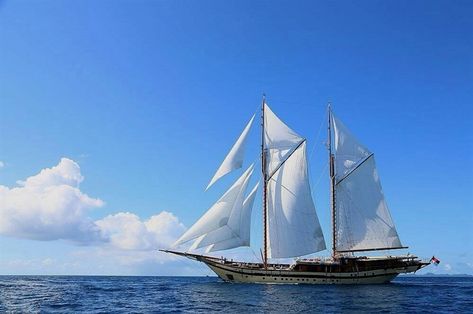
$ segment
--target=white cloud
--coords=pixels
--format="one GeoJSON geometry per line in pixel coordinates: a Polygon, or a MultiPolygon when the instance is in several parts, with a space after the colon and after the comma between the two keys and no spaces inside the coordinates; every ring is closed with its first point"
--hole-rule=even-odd
{"type": "Polygon", "coordinates": [[[47,257],[49,258],[46,258],[41,261],[41,265],[45,267],[47,267],[55,264],[55,260],[51,258],[47,257]]]}
{"type": "Polygon", "coordinates": [[[450,272],[452,270],[452,266],[451,265],[447,263],[447,264],[444,265],[445,270],[448,272],[450,272]]]}
{"type": "Polygon", "coordinates": [[[62,158],[58,165],[44,169],[38,174],[30,177],[23,181],[18,181],[19,187],[10,188],[0,185],[0,234],[23,238],[42,240],[67,239],[85,242],[95,240],[100,233],[93,221],[87,217],[87,210],[103,206],[104,202],[99,199],[92,198],[80,191],[79,185],[84,179],[80,172],[79,165],[70,159],[62,158]]]}
{"type": "Polygon", "coordinates": [[[127,212],[121,212],[114,215],[110,215],[102,219],[95,222],[100,229],[103,237],[109,240],[110,245],[120,249],[129,250],[150,250],[167,247],[174,242],[177,238],[186,228],[179,222],[178,218],[171,213],[162,210],[162,212],[149,218],[148,220],[142,221],[137,215],[127,212]]]}
{"type": "Polygon", "coordinates": [[[79,189],[79,185],[84,179],[80,171],[79,165],[71,159],[62,158],[58,165],[41,170],[38,174],[30,177],[23,181],[17,181],[18,187],[10,188],[0,185],[0,234],[14,237],[38,240],[52,240],[65,239],[84,244],[92,244],[113,250],[134,250],[149,251],[170,246],[185,229],[176,216],[169,212],[164,211],[145,220],[130,212],[120,212],[95,221],[87,215],[89,210],[103,206],[104,202],[97,198],[91,198],[79,189]]]}
{"type": "Polygon", "coordinates": [[[5,166],[4,162],[0,161],[0,169],[4,167],[5,166]]]}

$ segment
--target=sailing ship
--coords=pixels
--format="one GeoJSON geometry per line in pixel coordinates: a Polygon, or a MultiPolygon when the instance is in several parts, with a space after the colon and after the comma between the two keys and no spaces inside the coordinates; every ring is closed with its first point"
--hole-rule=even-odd
{"type": "MultiPolygon", "coordinates": [[[[176,241],[171,248],[162,251],[186,257],[204,263],[226,282],[253,283],[352,284],[388,283],[399,274],[414,272],[430,264],[411,254],[394,256],[376,256],[354,255],[358,252],[382,250],[406,249],[401,242],[387,206],[376,167],[373,153],[357,140],[348,129],[333,113],[329,103],[328,110],[328,138],[327,142],[330,186],[331,234],[331,257],[307,258],[303,257],[326,249],[325,239],[317,216],[309,182],[306,140],[283,122],[270,108],[263,97],[261,108],[261,163],[262,175],[263,243],[261,253],[261,262],[236,261],[212,256],[208,253],[250,245],[251,213],[259,183],[246,194],[250,179],[254,171],[254,164],[250,166],[207,212],[176,241]],[[292,263],[276,263],[273,259],[296,258],[292,263]],[[176,249],[187,243],[192,244],[185,250],[176,249]],[[204,250],[206,254],[198,254],[195,250],[204,250]]],[[[209,183],[207,189],[226,174],[242,167],[248,134],[255,118],[254,114],[209,183]]]]}

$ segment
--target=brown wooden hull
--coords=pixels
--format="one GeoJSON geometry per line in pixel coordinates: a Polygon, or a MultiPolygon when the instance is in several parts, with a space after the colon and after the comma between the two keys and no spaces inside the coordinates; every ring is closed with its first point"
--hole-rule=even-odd
{"type": "Polygon", "coordinates": [[[270,264],[266,267],[261,263],[249,263],[232,261],[194,254],[169,251],[168,252],[183,256],[203,262],[222,279],[227,282],[246,283],[267,283],[290,284],[373,284],[388,283],[401,273],[409,273],[414,272],[428,265],[429,263],[421,261],[414,256],[358,257],[347,257],[335,259],[321,259],[299,260],[294,264],[270,264]]]}

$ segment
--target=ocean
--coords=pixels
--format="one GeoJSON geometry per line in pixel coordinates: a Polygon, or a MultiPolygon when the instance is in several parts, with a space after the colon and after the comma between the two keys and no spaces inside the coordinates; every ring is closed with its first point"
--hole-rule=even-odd
{"type": "Polygon", "coordinates": [[[0,276],[0,312],[43,313],[83,312],[92,313],[152,313],[173,312],[206,313],[210,312],[241,313],[295,313],[299,312],[310,313],[359,313],[364,312],[379,313],[473,313],[473,277],[398,277],[392,284],[378,285],[284,285],[238,284],[225,283],[215,277],[136,277],[102,276],[0,276]]]}

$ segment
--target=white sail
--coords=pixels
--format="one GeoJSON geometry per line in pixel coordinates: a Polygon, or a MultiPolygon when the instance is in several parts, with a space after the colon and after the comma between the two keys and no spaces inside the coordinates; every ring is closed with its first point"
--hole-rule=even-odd
{"type": "Polygon", "coordinates": [[[333,114],[331,115],[333,123],[335,139],[334,140],[336,154],[335,163],[335,172],[337,181],[341,179],[352,170],[360,163],[372,153],[354,137],[340,120],[338,120],[333,114]]]}
{"type": "Polygon", "coordinates": [[[233,146],[214,175],[207,187],[206,190],[222,177],[232,171],[238,169],[242,167],[248,134],[254,119],[255,115],[254,114],[233,146]]]}
{"type": "Polygon", "coordinates": [[[191,246],[190,245],[189,251],[192,251],[198,248],[198,246],[203,239],[204,239],[205,235],[205,234],[201,236],[196,239],[191,246]]]}
{"type": "Polygon", "coordinates": [[[341,251],[398,248],[402,246],[385,200],[376,168],[373,154],[354,138],[345,126],[336,118],[332,115],[335,137],[335,160],[336,180],[335,184],[336,224],[336,250],[341,251]]]}
{"type": "Polygon", "coordinates": [[[269,106],[265,104],[264,107],[264,146],[267,151],[266,171],[269,176],[273,174],[274,172],[285,160],[304,140],[304,139],[285,124],[273,113],[269,106]]]}
{"type": "Polygon", "coordinates": [[[268,233],[269,245],[269,257],[274,258],[282,258],[300,256],[320,251],[326,248],[323,235],[315,209],[312,197],[309,183],[307,162],[306,155],[306,143],[304,141],[281,166],[270,179],[268,183],[268,211],[269,229],[268,233]]]}
{"type": "Polygon", "coordinates": [[[181,236],[173,245],[174,247],[186,242],[197,238],[208,233],[216,230],[227,224],[232,212],[236,206],[241,206],[244,195],[244,191],[247,185],[248,180],[252,173],[254,168],[252,164],[234,184],[230,188],[204,215],[181,236]]]}
{"type": "MultiPolygon", "coordinates": [[[[242,246],[250,246],[250,240],[251,218],[251,213],[258,186],[258,183],[252,190],[244,201],[239,204],[235,204],[235,206],[229,217],[227,224],[205,235],[203,239],[198,244],[195,248],[207,247],[205,246],[213,245],[206,251],[215,251],[229,249],[242,246]]],[[[249,180],[249,177],[246,183],[242,190],[244,191],[249,180]]]]}

